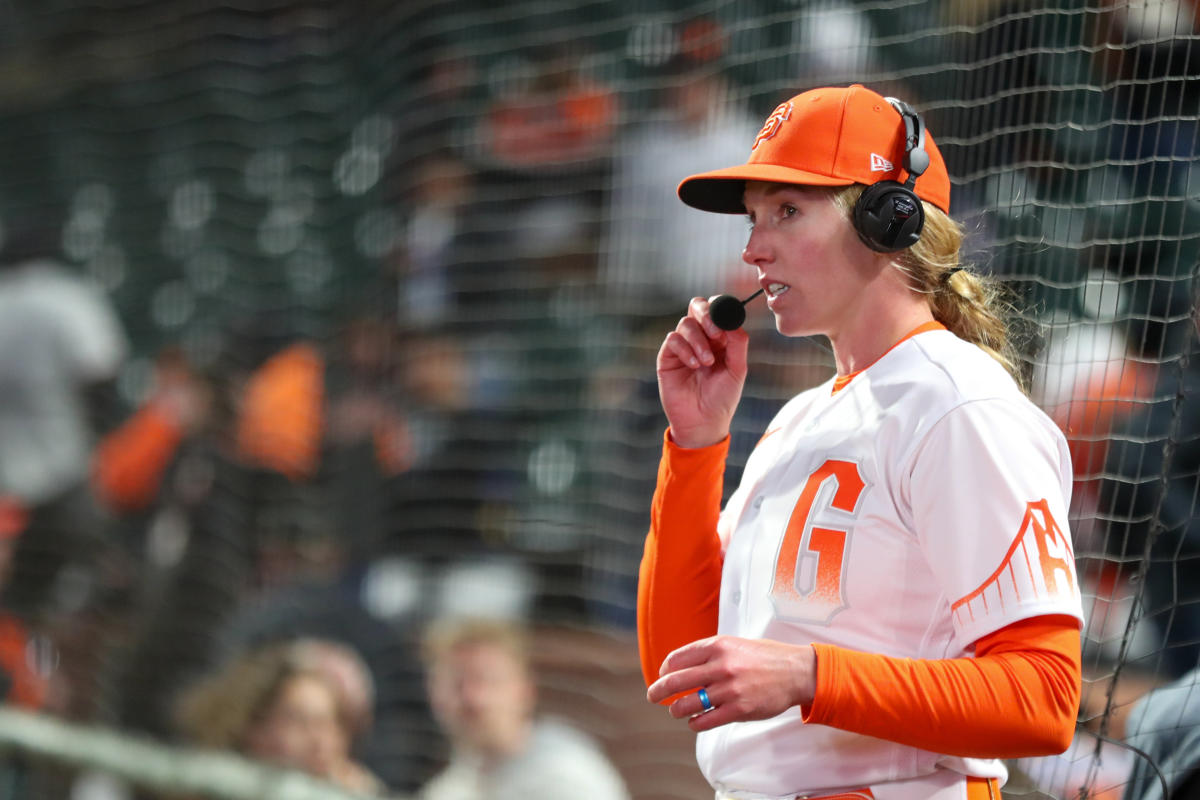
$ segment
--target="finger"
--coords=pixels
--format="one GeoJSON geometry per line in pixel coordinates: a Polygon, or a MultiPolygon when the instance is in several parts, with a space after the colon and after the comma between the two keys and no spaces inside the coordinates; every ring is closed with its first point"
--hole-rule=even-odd
{"type": "Polygon", "coordinates": [[[741,721],[736,708],[732,705],[721,706],[714,704],[714,708],[710,711],[693,715],[688,720],[688,725],[690,729],[696,732],[706,731],[732,722],[741,721]]]}
{"type": "Polygon", "coordinates": [[[659,372],[669,369],[675,369],[687,364],[686,360],[680,357],[673,347],[672,342],[678,336],[673,329],[664,338],[657,355],[656,367],[659,372]]]}
{"type": "Polygon", "coordinates": [[[706,669],[705,664],[669,673],[656,681],[647,689],[647,699],[653,703],[668,701],[687,692],[694,692],[697,688],[705,686],[711,682],[710,669],[706,669]]]}
{"type": "Polygon", "coordinates": [[[705,364],[710,365],[716,360],[713,351],[714,341],[708,334],[701,322],[689,316],[682,318],[676,328],[676,333],[680,334],[691,346],[697,358],[705,364]]]}
{"type": "Polygon", "coordinates": [[[667,673],[690,667],[697,666],[707,662],[712,658],[714,645],[719,637],[713,636],[691,642],[676,649],[667,655],[660,666],[659,675],[664,677],[667,673]]]}
{"type": "Polygon", "coordinates": [[[684,365],[692,369],[699,369],[702,365],[693,348],[687,340],[677,332],[672,332],[666,337],[661,351],[660,368],[670,369],[678,365],[684,365]]]}
{"type": "MultiPolygon", "coordinates": [[[[689,718],[698,714],[709,713],[705,708],[698,690],[694,690],[678,696],[668,709],[671,716],[677,719],[689,718]]],[[[716,702],[713,698],[713,693],[711,688],[704,689],[708,695],[711,709],[715,710],[716,702]]]]}
{"type": "Polygon", "coordinates": [[[688,316],[700,323],[708,337],[716,341],[723,342],[725,331],[717,326],[710,316],[710,299],[696,297],[689,303],[688,316]]]}

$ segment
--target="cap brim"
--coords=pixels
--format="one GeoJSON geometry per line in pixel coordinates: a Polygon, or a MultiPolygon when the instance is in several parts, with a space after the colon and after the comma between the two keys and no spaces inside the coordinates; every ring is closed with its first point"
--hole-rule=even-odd
{"type": "Polygon", "coordinates": [[[742,198],[746,181],[758,181],[817,186],[845,186],[853,184],[853,180],[822,175],[797,169],[768,164],[745,164],[739,166],[702,173],[688,177],[681,182],[677,191],[681,200],[688,205],[698,209],[717,213],[742,214],[745,210],[742,198]]]}

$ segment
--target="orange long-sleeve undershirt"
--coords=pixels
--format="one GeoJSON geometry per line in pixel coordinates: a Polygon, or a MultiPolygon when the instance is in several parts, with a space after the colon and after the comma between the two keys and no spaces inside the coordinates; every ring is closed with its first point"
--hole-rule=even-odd
{"type": "MultiPolygon", "coordinates": [[[[804,710],[808,721],[950,755],[1002,758],[1063,752],[1072,740],[1080,693],[1081,665],[1078,622],[1070,616],[1042,616],[1018,622],[976,641],[974,657],[926,660],[891,657],[816,643],[817,683],[813,704],[804,710]]],[[[674,648],[716,634],[722,553],[716,530],[728,440],[708,448],[684,449],[673,445],[667,432],[639,582],[638,629],[642,668],[647,684],[653,682],[664,659],[674,648]]]]}
{"type": "Polygon", "coordinates": [[[719,596],[723,556],[717,530],[729,438],[708,448],[690,449],[676,447],[666,434],[651,511],[651,524],[640,567],[638,597],[638,639],[643,674],[648,686],[658,677],[659,668],[665,656],[682,645],[716,634],[718,624],[719,596]]]}
{"type": "Polygon", "coordinates": [[[813,644],[817,654],[817,686],[814,701],[805,718],[807,722],[821,724],[950,755],[969,757],[1006,758],[1061,753],[1071,744],[1079,705],[1081,676],[1079,623],[1071,616],[1043,616],[1020,621],[976,641],[975,657],[931,660],[906,659],[859,652],[823,644],[813,644]]]}
{"type": "Polygon", "coordinates": [[[92,466],[92,480],[99,496],[112,508],[123,511],[140,510],[148,506],[157,494],[163,476],[183,437],[183,429],[173,416],[151,402],[138,411],[124,424],[103,438],[97,447],[92,466]]]}

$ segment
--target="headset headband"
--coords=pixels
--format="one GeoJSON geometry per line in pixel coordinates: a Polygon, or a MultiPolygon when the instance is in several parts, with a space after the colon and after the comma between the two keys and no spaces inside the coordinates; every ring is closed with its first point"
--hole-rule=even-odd
{"type": "Polygon", "coordinates": [[[912,107],[897,98],[887,96],[886,100],[901,114],[905,130],[905,156],[904,167],[908,174],[905,187],[911,189],[915,186],[916,179],[929,167],[930,159],[924,148],[925,140],[925,128],[922,118],[912,107]]]}

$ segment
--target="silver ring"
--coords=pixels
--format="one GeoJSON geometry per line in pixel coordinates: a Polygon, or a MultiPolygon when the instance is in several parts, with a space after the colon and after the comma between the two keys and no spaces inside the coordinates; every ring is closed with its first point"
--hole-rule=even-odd
{"type": "Polygon", "coordinates": [[[710,700],[707,691],[703,688],[696,690],[704,711],[711,711],[714,707],[710,700]]]}

